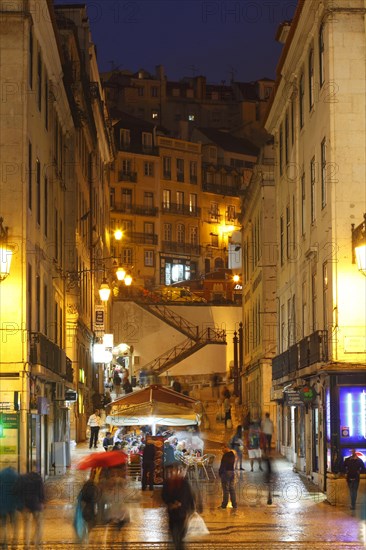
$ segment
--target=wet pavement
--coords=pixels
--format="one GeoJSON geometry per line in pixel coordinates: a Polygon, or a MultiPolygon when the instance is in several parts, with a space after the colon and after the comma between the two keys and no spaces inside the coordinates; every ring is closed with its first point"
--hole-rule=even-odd
{"type": "MultiPolygon", "coordinates": [[[[273,456],[274,471],[271,482],[272,504],[268,504],[268,477],[265,472],[259,472],[257,463],[251,473],[248,460],[244,461],[245,472],[237,472],[236,487],[238,499],[238,509],[217,509],[221,502],[221,483],[210,474],[210,480],[200,480],[199,487],[203,503],[202,515],[209,530],[209,535],[187,543],[187,550],[223,549],[242,550],[285,550],[326,549],[360,550],[366,548],[365,539],[366,534],[365,521],[360,520],[361,498],[359,494],[357,510],[352,511],[345,507],[333,507],[325,499],[325,495],[319,492],[316,486],[292,470],[292,465],[280,456],[273,456]]],[[[159,486],[152,491],[141,492],[141,481],[128,478],[127,488],[122,495],[114,495],[126,504],[130,511],[131,521],[120,531],[113,527],[97,526],[92,530],[87,548],[99,550],[119,548],[147,550],[171,549],[164,506],[161,501],[159,486]]],[[[72,466],[65,476],[51,477],[46,483],[47,504],[45,510],[44,533],[44,550],[55,550],[79,548],[72,525],[76,497],[89,472],[77,470],[75,466],[79,459],[90,453],[86,443],[80,443],[72,453],[72,466]]],[[[214,470],[217,472],[223,441],[228,441],[232,432],[223,430],[223,424],[215,425],[213,430],[207,430],[202,434],[205,441],[205,452],[214,452],[217,456],[214,470]]],[[[21,528],[19,542],[23,541],[21,528]]],[[[22,543],[15,548],[22,549],[22,543]]]]}

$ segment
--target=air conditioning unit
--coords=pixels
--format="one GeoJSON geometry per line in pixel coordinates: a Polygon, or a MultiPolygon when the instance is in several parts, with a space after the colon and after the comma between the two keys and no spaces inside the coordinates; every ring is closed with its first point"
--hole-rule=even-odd
{"type": "Polygon", "coordinates": [[[64,401],[65,399],[65,387],[63,383],[61,382],[56,382],[55,393],[55,400],[58,401],[64,401]]]}

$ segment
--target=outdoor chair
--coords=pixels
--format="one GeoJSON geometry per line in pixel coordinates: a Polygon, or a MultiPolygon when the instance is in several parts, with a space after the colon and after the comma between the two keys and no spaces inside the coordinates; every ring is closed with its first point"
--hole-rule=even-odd
{"type": "Polygon", "coordinates": [[[206,459],[205,468],[208,474],[211,472],[212,475],[214,479],[216,479],[216,475],[213,467],[215,459],[215,455],[213,454],[209,454],[205,455],[206,459]]]}

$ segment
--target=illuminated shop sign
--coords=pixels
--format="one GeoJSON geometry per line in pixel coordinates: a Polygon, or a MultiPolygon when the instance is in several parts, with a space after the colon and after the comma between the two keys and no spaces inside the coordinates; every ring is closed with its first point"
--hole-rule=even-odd
{"type": "Polygon", "coordinates": [[[339,390],[340,430],[340,441],[341,445],[366,447],[366,387],[357,387],[340,387],[339,390]]]}

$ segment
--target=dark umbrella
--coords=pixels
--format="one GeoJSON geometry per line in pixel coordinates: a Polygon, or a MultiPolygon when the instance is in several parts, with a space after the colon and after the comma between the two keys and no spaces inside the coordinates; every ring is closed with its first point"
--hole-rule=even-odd
{"type": "Polygon", "coordinates": [[[98,452],[90,454],[84,458],[77,464],[77,468],[83,470],[87,469],[100,468],[107,468],[127,463],[129,457],[122,451],[111,451],[107,453],[98,452]]]}

